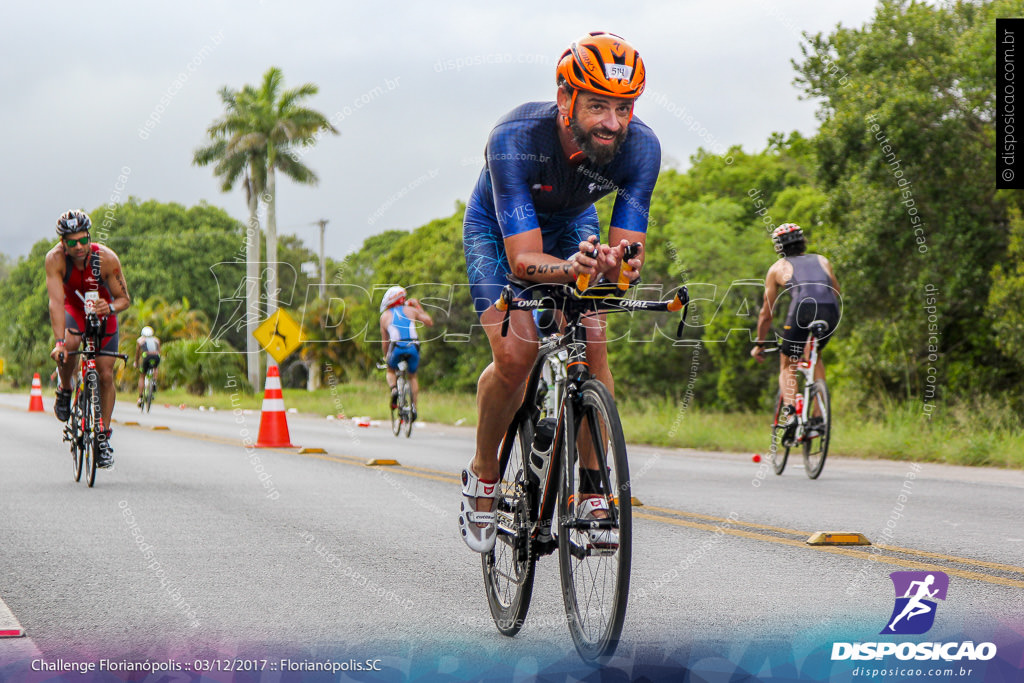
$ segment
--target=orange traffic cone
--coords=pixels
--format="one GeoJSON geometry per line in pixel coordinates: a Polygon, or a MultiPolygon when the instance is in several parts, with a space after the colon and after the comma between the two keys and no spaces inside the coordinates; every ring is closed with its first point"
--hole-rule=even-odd
{"type": "Polygon", "coordinates": [[[34,373],[31,387],[30,396],[29,412],[45,412],[42,400],[42,391],[39,373],[34,373]]]}
{"type": "Polygon", "coordinates": [[[260,448],[271,447],[295,447],[290,441],[278,368],[272,365],[268,369],[258,439],[256,447],[260,448]]]}

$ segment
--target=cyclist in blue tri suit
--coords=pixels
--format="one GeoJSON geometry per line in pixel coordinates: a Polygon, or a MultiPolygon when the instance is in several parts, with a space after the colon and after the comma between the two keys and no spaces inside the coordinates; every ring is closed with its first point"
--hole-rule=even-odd
{"type": "Polygon", "coordinates": [[[418,394],[418,385],[417,372],[420,358],[418,336],[415,323],[420,322],[428,326],[433,326],[433,319],[422,308],[416,299],[406,299],[406,290],[399,286],[393,286],[386,291],[380,306],[380,325],[383,346],[387,367],[386,376],[391,395],[391,407],[395,408],[397,404],[397,380],[396,371],[401,360],[407,361],[408,373],[413,396],[413,402],[411,420],[415,421],[417,416],[418,394]]]}
{"type": "MultiPolygon", "coordinates": [[[[498,448],[515,410],[538,349],[536,325],[528,312],[511,312],[509,335],[503,338],[499,331],[504,314],[491,306],[507,283],[506,273],[534,282],[572,282],[580,274],[617,279],[625,247],[634,242],[645,243],[650,201],[660,168],[660,144],[651,129],[633,115],[633,103],[645,87],[645,68],[635,48],[617,35],[593,32],[579,39],[563,54],[557,67],[557,101],[526,103],[503,117],[492,130],[485,151],[485,165],[466,208],[463,240],[473,303],[490,343],[493,359],[478,381],[478,424],[475,456],[462,472],[463,492],[460,526],[465,542],[478,553],[492,550],[495,538],[494,514],[490,511],[498,478],[498,448]],[[594,202],[613,191],[617,195],[611,218],[608,244],[598,244],[599,228],[594,202]]],[[[614,387],[608,366],[603,320],[588,320],[587,355],[591,370],[610,390],[614,387]]],[[[607,516],[607,506],[595,490],[592,515],[596,518],[607,516]]],[[[633,280],[643,261],[643,249],[631,262],[633,280]]]]}

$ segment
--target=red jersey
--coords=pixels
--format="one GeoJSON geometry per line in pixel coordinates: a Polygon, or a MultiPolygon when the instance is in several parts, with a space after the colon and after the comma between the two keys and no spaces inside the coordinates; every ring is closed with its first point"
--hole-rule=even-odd
{"type": "Polygon", "coordinates": [[[76,268],[70,256],[65,255],[65,272],[63,283],[65,298],[65,309],[71,312],[84,313],[84,296],[86,291],[98,291],[102,299],[110,303],[113,299],[104,279],[100,276],[100,259],[99,254],[100,246],[95,243],[90,243],[90,251],[86,256],[84,268],[80,270],[76,268]]]}

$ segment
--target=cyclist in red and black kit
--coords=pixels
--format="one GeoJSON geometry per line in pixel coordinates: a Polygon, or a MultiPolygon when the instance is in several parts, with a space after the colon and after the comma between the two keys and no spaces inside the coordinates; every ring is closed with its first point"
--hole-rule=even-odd
{"type": "MultiPolygon", "coordinates": [[[[108,247],[90,241],[91,220],[85,212],[72,210],[61,215],[57,221],[57,232],[61,239],[45,256],[45,267],[50,319],[55,341],[50,355],[58,365],[60,384],[56,397],[55,414],[59,420],[65,421],[69,418],[73,373],[79,360],[68,353],[78,349],[82,342],[81,334],[85,329],[85,292],[95,291],[100,295],[93,308],[101,321],[102,336],[100,346],[102,350],[116,352],[119,338],[116,314],[130,306],[130,299],[118,256],[108,247]]],[[[99,383],[102,419],[107,432],[99,440],[100,451],[97,456],[97,467],[110,468],[113,464],[113,450],[110,444],[110,422],[115,401],[114,368],[115,357],[99,356],[96,361],[99,383]]]]}
{"type": "MultiPolygon", "coordinates": [[[[650,201],[660,169],[661,147],[653,131],[633,114],[633,105],[645,87],[645,67],[637,51],[620,36],[597,31],[577,39],[562,55],[556,69],[557,101],[522,104],[501,119],[491,132],[485,151],[485,164],[465,211],[463,239],[469,281],[476,311],[490,343],[494,361],[480,375],[477,400],[479,416],[475,456],[462,472],[463,497],[459,519],[462,536],[471,549],[485,554],[493,548],[496,534],[492,504],[499,475],[498,447],[514,413],[538,349],[537,328],[531,315],[523,311],[511,312],[509,335],[499,333],[504,315],[492,306],[507,283],[506,273],[534,282],[573,282],[580,274],[617,279],[626,246],[634,242],[645,243],[650,201]],[[594,202],[613,191],[617,196],[611,216],[608,243],[595,246],[600,231],[594,202]]],[[[600,320],[587,319],[587,359],[592,371],[609,389],[614,389],[607,359],[605,331],[600,320]]],[[[594,501],[587,514],[597,519],[608,515],[606,501],[596,490],[585,498],[594,501]]],[[[598,481],[596,470],[583,470],[580,481],[598,481]]],[[[634,279],[645,254],[629,261],[634,279]]]]}

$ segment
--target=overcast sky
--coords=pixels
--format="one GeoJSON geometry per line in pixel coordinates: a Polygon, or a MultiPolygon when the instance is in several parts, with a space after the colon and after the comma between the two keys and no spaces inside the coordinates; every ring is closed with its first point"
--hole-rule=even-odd
{"type": "Polygon", "coordinates": [[[22,256],[38,238],[53,236],[56,217],[68,208],[92,208],[127,196],[193,205],[204,199],[243,221],[247,214],[242,190],[222,194],[210,168],[192,167],[193,150],[206,141],[206,127],[223,112],[218,89],[257,83],[270,65],[282,68],[287,88],[314,81],[321,92],[307,103],[334,120],[342,135],[326,137],[302,159],[318,173],[321,183],[313,188],[278,180],[278,231],[296,234],[315,250],[318,230],[311,223],[327,218],[327,255],[338,259],[368,236],[392,228],[410,229],[452,213],[456,199],[466,201],[481,168],[484,142],[497,118],[524,101],[554,99],[554,61],[573,39],[590,30],[614,31],[633,43],[645,60],[649,84],[635,111],[660,137],[665,161],[684,168],[699,145],[715,151],[740,143],[746,151],[761,151],[772,131],[816,131],[815,102],[799,100],[790,60],[799,56],[800,31],[829,32],[838,24],[860,27],[873,16],[874,0],[595,1],[574,3],[436,0],[432,2],[184,2],[173,3],[107,2],[5,3],[0,12],[6,36],[0,43],[0,152],[4,216],[0,252],[22,256]]]}

